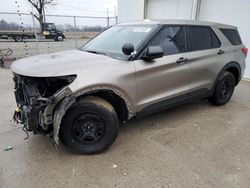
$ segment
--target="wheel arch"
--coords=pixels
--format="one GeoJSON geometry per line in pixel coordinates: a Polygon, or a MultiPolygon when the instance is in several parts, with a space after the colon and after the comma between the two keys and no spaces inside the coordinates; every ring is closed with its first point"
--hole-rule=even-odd
{"type": "Polygon", "coordinates": [[[74,93],[70,90],[70,92],[65,94],[61,99],[57,101],[57,103],[52,106],[53,114],[53,135],[55,143],[58,144],[59,142],[59,138],[58,136],[62,119],[70,108],[73,105],[79,100],[80,100],[85,97],[90,96],[96,96],[108,101],[113,106],[117,113],[120,122],[124,122],[134,117],[135,113],[135,108],[132,103],[131,101],[121,90],[109,87],[99,86],[98,86],[93,87],[87,88],[74,93]]]}
{"type": "Polygon", "coordinates": [[[221,70],[217,76],[215,81],[214,84],[212,91],[212,95],[213,94],[217,83],[218,83],[220,76],[226,71],[230,72],[231,73],[235,76],[236,81],[236,85],[240,82],[241,76],[241,68],[238,62],[232,61],[228,63],[221,69],[221,70]]]}
{"type": "Polygon", "coordinates": [[[78,92],[76,94],[76,102],[81,99],[88,96],[93,96],[101,98],[105,100],[111,104],[114,108],[117,113],[118,117],[120,122],[125,122],[130,119],[134,116],[134,108],[131,101],[128,96],[121,91],[121,90],[108,87],[92,87],[92,88],[78,92]]]}

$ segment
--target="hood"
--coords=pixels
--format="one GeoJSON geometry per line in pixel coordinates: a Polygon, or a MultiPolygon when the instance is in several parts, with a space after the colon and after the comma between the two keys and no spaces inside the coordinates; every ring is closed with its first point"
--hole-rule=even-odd
{"type": "Polygon", "coordinates": [[[51,77],[71,75],[76,74],[85,70],[89,70],[90,68],[97,69],[98,67],[102,67],[113,64],[115,61],[117,64],[117,60],[111,58],[106,56],[86,52],[79,50],[71,50],[69,51],[63,51],[55,53],[49,54],[39,55],[31,57],[21,59],[13,62],[10,68],[14,73],[26,76],[35,77],[51,77]]]}
{"type": "Polygon", "coordinates": [[[57,29],[55,30],[59,33],[64,33],[64,31],[57,29]]]}

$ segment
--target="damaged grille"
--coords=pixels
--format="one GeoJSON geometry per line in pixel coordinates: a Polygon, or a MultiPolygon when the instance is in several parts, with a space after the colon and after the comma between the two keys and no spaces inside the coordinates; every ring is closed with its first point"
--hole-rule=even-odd
{"type": "Polygon", "coordinates": [[[15,85],[14,90],[15,88],[15,95],[18,106],[21,106],[25,104],[30,105],[35,105],[34,102],[34,100],[41,96],[38,89],[38,82],[30,78],[22,76],[16,75],[14,75],[14,79],[15,85]]]}
{"type": "Polygon", "coordinates": [[[19,122],[23,123],[25,127],[28,131],[33,131],[35,134],[43,132],[45,128],[43,124],[42,115],[44,108],[52,102],[52,97],[55,93],[63,88],[73,82],[76,76],[51,77],[44,78],[38,77],[30,77],[14,74],[13,79],[15,83],[15,96],[18,108],[20,108],[19,122]]]}

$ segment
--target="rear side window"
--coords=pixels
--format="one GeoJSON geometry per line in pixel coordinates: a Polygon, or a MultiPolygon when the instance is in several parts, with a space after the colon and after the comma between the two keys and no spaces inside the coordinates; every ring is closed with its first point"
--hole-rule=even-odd
{"type": "Polygon", "coordinates": [[[219,40],[214,32],[210,27],[202,26],[190,26],[189,29],[190,43],[190,47],[192,50],[193,51],[204,50],[216,48],[219,48],[221,44],[219,40]]]}
{"type": "Polygon", "coordinates": [[[150,42],[148,46],[160,46],[163,48],[164,54],[165,55],[169,55],[176,54],[184,52],[186,52],[186,38],[185,31],[183,26],[165,26],[150,42]]]}
{"type": "Polygon", "coordinates": [[[222,32],[233,45],[238,45],[242,44],[242,43],[239,33],[237,29],[220,29],[222,32]]]}

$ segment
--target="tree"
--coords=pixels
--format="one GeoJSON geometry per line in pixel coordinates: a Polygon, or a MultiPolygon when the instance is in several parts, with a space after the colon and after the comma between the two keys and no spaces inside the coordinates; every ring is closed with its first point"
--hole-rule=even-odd
{"type": "Polygon", "coordinates": [[[0,19],[0,30],[18,30],[19,29],[19,25],[13,22],[11,22],[9,23],[2,19],[1,21],[0,19]]]}
{"type": "Polygon", "coordinates": [[[55,6],[56,4],[56,0],[26,0],[30,3],[31,3],[33,7],[37,10],[38,14],[39,15],[35,15],[34,13],[34,16],[38,21],[40,25],[41,30],[42,28],[42,24],[45,20],[44,19],[43,11],[46,6],[55,6]]]}

